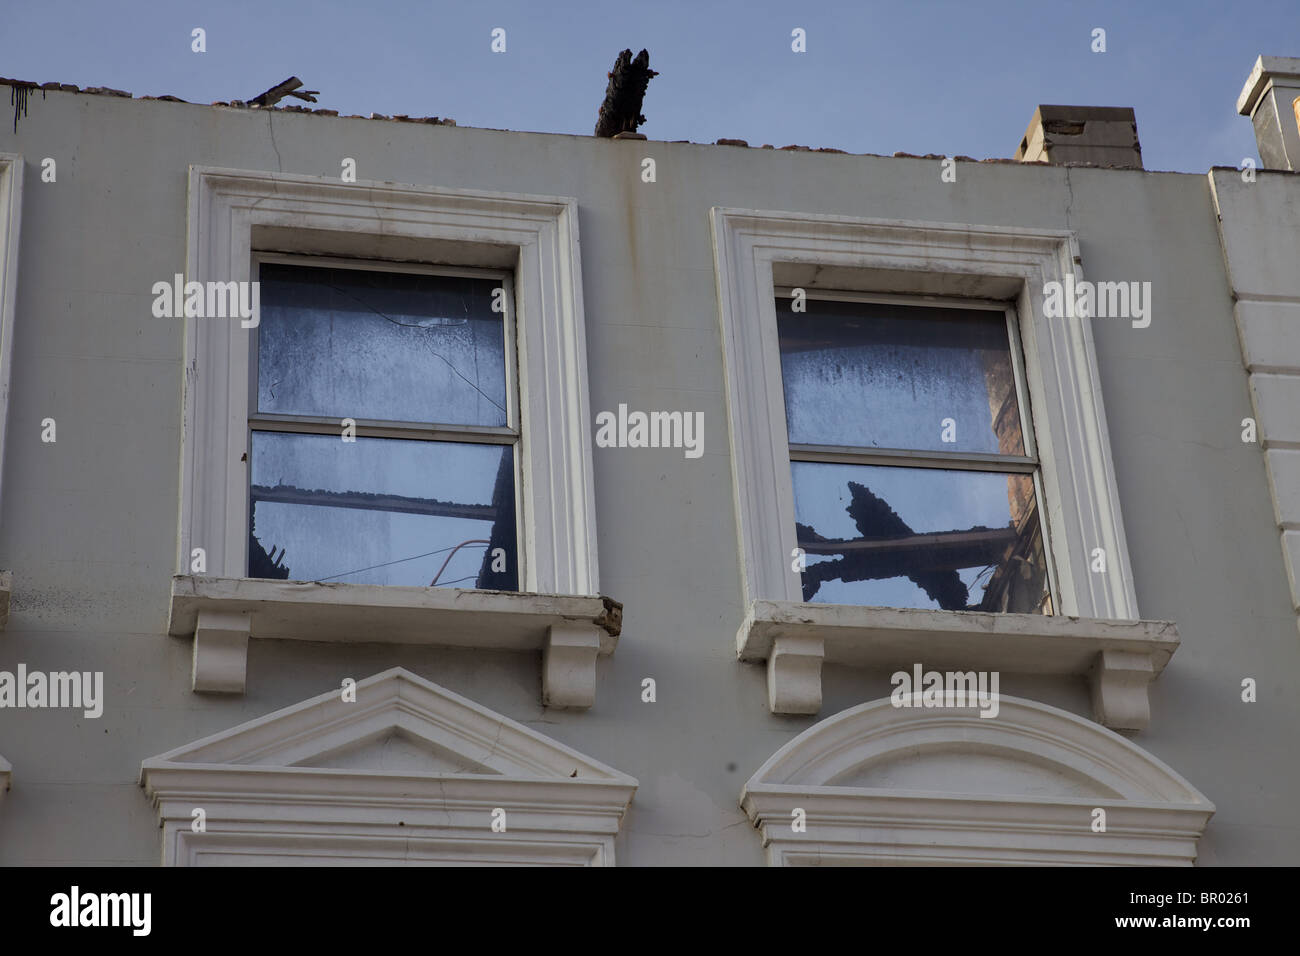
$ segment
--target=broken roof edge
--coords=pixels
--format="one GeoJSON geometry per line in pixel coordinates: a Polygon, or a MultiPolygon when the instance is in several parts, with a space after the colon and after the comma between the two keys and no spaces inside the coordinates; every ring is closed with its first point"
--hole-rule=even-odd
{"type": "MultiPolygon", "coordinates": [[[[252,113],[276,112],[324,116],[338,118],[458,127],[454,118],[414,117],[404,114],[343,114],[333,109],[314,109],[296,105],[267,107],[251,105],[239,100],[204,103],[186,100],[170,95],[144,95],[138,97],[129,92],[106,87],[81,87],[55,82],[39,83],[0,76],[0,85],[31,90],[124,98],[142,102],[171,102],[208,109],[220,108],[252,113]]],[[[1200,173],[1171,170],[1136,169],[1083,162],[1052,163],[1037,161],[1026,162],[1007,157],[988,157],[980,160],[966,155],[916,154],[900,151],[889,154],[866,152],[858,153],[831,147],[811,147],[800,145],[750,147],[746,140],[721,138],[712,143],[683,140],[630,140],[665,145],[685,145],[709,148],[723,146],[765,150],[773,152],[802,152],[879,159],[912,159],[939,161],[950,158],[957,162],[987,165],[1010,165],[1041,168],[1092,168],[1118,172],[1163,173],[1182,175],[1205,175],[1200,173]]],[[[520,133],[530,135],[565,136],[586,140],[605,139],[590,134],[467,126],[458,128],[487,132],[520,133]]],[[[621,142],[607,138],[606,142],[621,142]]]]}
{"type": "Polygon", "coordinates": [[[172,102],[201,107],[221,107],[259,112],[272,112],[302,113],[352,119],[366,119],[451,126],[457,126],[455,119],[443,117],[413,117],[406,114],[396,114],[392,115],[372,113],[368,117],[360,114],[342,114],[337,110],[324,108],[314,109],[295,105],[267,107],[241,100],[215,101],[206,104],[188,100],[168,94],[134,96],[131,92],[107,87],[90,87],[82,88],[75,85],[56,82],[39,83],[0,76],[0,85],[46,92],[61,92],[84,95],[108,96],[143,101],[172,102]]]}

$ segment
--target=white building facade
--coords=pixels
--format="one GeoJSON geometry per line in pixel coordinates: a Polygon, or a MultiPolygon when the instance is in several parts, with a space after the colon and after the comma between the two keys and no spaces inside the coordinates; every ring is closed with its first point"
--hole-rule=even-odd
{"type": "MultiPolygon", "coordinates": [[[[1299,61],[1261,57],[1237,106],[1255,122],[1264,168],[1216,168],[1203,175],[1143,171],[1134,128],[1130,162],[1065,165],[1053,107],[1043,107],[1023,147],[1047,162],[958,161],[455,128],[451,125],[137,99],[107,91],[28,90],[26,112],[0,134],[0,595],[0,864],[336,865],[1296,864],[1300,770],[1291,758],[1300,712],[1300,294],[1299,61]]],[[[1124,126],[1114,109],[1077,121],[1124,126]]]]}

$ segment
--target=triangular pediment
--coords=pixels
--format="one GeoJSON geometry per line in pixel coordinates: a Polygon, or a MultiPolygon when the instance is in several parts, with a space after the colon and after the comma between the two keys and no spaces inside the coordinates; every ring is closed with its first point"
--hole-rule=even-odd
{"type": "Polygon", "coordinates": [[[144,761],[142,769],[226,766],[233,768],[339,770],[400,775],[458,775],[535,779],[602,781],[636,784],[633,779],[540,733],[399,667],[356,682],[355,700],[345,700],[342,690],[336,689],[144,761]]]}
{"type": "Polygon", "coordinates": [[[332,753],[318,755],[299,763],[300,767],[420,774],[498,774],[496,770],[398,728],[393,728],[332,753]]]}

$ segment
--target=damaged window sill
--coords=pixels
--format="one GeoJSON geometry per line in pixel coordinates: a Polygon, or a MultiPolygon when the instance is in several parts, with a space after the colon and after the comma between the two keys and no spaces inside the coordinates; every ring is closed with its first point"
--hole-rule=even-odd
{"type": "Polygon", "coordinates": [[[1095,720],[1114,730],[1143,730],[1150,721],[1148,686],[1162,671],[1180,643],[1176,624],[1156,621],[1115,621],[1036,615],[864,607],[760,600],[752,602],[736,639],[741,661],[767,662],[769,707],[774,714],[815,714],[821,709],[821,663],[910,669],[919,662],[929,669],[994,670],[1015,673],[1087,676],[1091,687],[1095,720]]]}
{"type": "Polygon", "coordinates": [[[168,633],[176,637],[194,636],[193,687],[195,691],[244,693],[248,638],[340,642],[406,644],[500,650],[543,650],[543,703],[551,707],[588,708],[594,703],[596,657],[613,654],[621,627],[622,605],[612,599],[596,596],[551,595],[452,588],[426,588],[177,575],[173,578],[168,633]]]}

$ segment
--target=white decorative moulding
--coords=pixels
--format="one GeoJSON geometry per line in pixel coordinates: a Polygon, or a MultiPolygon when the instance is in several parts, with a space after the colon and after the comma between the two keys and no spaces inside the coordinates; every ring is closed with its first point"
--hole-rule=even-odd
{"type": "Polygon", "coordinates": [[[767,661],[770,710],[778,714],[814,714],[821,710],[821,664],[828,663],[910,671],[915,662],[924,662],[926,669],[991,670],[1030,674],[1077,675],[1089,680],[1096,721],[1117,730],[1139,731],[1150,722],[1148,689],[1181,643],[1175,623],[1154,621],[1103,621],[1042,615],[944,611],[765,601],[753,601],[737,634],[737,652],[741,661],[767,661]]]}
{"type": "Polygon", "coordinates": [[[712,216],[744,584],[748,600],[801,600],[799,576],[790,570],[789,557],[795,545],[795,524],[775,306],[774,265],[796,263],[896,274],[906,272],[953,281],[994,283],[1014,289],[1045,494],[1045,505],[1062,615],[1132,621],[1138,616],[1089,319],[1048,319],[1043,311],[1043,285],[1081,274],[1077,242],[1072,232],[714,208],[712,216]],[[1091,554],[1098,547],[1106,549],[1108,573],[1090,574],[1091,554]]]}
{"type": "Polygon", "coordinates": [[[895,708],[889,699],[859,705],[816,724],[778,750],[751,778],[741,794],[741,805],[760,833],[770,865],[1119,865],[1186,866],[1195,861],[1198,841],[1215,807],[1196,788],[1161,761],[1115,733],[1057,708],[1003,695],[996,719],[984,719],[977,708],[924,708],[895,708]],[[802,809],[803,829],[791,826],[802,809]]]}
{"type": "Polygon", "coordinates": [[[621,605],[607,598],[458,589],[183,576],[174,576],[168,634],[193,638],[192,688],[198,692],[243,693],[246,681],[247,646],[249,638],[404,644],[496,650],[541,650],[543,654],[543,703],[560,708],[588,708],[595,703],[596,659],[614,653],[621,630],[621,605]]]}
{"type": "Polygon", "coordinates": [[[594,700],[595,658],[611,651],[617,626],[603,629],[592,622],[619,607],[599,597],[577,200],[388,183],[362,182],[194,166],[190,171],[186,281],[249,281],[254,251],[263,243],[280,251],[344,251],[351,257],[469,263],[480,255],[513,270],[520,388],[519,527],[520,594],[475,596],[464,590],[431,592],[429,597],[346,585],[245,581],[248,528],[248,450],[249,332],[235,319],[187,318],[185,395],[178,568],[189,570],[191,550],[202,547],[213,581],[184,577],[173,587],[172,634],[195,634],[193,679],[195,690],[239,693],[245,688],[247,639],[257,636],[537,648],[546,654],[543,694],[554,706],[587,707],[594,700]],[[472,618],[483,623],[484,633],[470,635],[472,618]],[[581,598],[557,610],[560,595],[581,598]]]}
{"type": "MultiPolygon", "coordinates": [[[[186,281],[250,281],[256,231],[275,235],[277,251],[312,250],[325,237],[350,242],[351,256],[385,258],[396,242],[405,255],[445,262],[446,249],[491,250],[513,264],[521,394],[520,590],[534,593],[599,595],[577,200],[377,182],[342,183],[336,179],[192,166],[190,170],[186,281]]],[[[249,333],[238,320],[187,317],[185,397],[178,569],[189,569],[192,548],[205,548],[208,571],[217,577],[244,577],[247,541],[249,333]]]]}
{"type": "Polygon", "coordinates": [[[139,779],[158,812],[163,835],[162,864],[179,866],[260,865],[614,865],[614,840],[638,781],[399,667],[357,682],[354,702],[344,701],[338,689],[144,761],[139,779]],[[194,808],[204,809],[203,832],[194,832],[194,808]]]}
{"type": "MultiPolygon", "coordinates": [[[[16,304],[24,161],[20,154],[0,153],[0,479],[3,475],[3,463],[6,440],[13,337],[16,319],[16,304]]],[[[0,486],[0,502],[4,490],[0,486]]]]}
{"type": "MultiPolygon", "coordinates": [[[[791,570],[790,558],[797,541],[775,305],[774,269],[811,277],[821,271],[857,282],[856,291],[962,294],[1015,301],[1044,493],[1042,503],[1060,615],[1100,622],[1138,620],[1137,603],[1114,472],[1090,321],[1078,318],[1047,318],[1043,308],[1045,284],[1082,277],[1077,240],[1072,232],[713,208],[712,219],[745,604],[752,616],[737,636],[741,658],[769,662],[769,705],[775,712],[814,713],[820,708],[820,659],[839,659],[850,645],[864,643],[833,627],[833,638],[798,626],[804,608],[799,575],[791,570]],[[776,602],[792,609],[779,642],[756,640],[750,634],[755,602],[776,602]],[[1091,573],[1092,553],[1105,550],[1108,572],[1091,573]]],[[[945,633],[965,634],[960,612],[941,612],[911,649],[909,659],[941,664],[929,650],[945,633]]],[[[1128,675],[1114,709],[1120,724],[1145,724],[1145,685],[1128,675]]],[[[1120,660],[1113,658],[1114,667],[1103,665],[1102,698],[1114,699],[1120,660]]]]}

